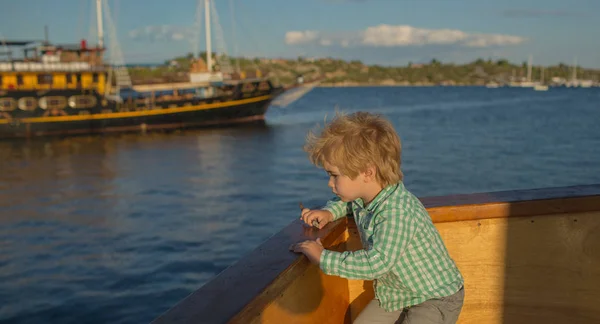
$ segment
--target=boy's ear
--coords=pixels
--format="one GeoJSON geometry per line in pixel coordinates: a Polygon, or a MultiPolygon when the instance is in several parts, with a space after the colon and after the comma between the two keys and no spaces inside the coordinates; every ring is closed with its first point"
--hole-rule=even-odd
{"type": "Polygon", "coordinates": [[[369,165],[364,172],[365,180],[365,182],[373,181],[377,178],[375,176],[376,174],[376,170],[374,166],[373,165],[369,165]]]}

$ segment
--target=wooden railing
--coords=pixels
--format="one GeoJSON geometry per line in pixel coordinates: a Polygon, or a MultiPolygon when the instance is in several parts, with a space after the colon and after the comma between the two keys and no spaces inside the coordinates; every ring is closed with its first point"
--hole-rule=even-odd
{"type": "MultiPolygon", "coordinates": [[[[600,194],[600,185],[582,186],[423,198],[422,200],[465,279],[465,302],[459,323],[600,323],[600,194]]],[[[304,257],[288,250],[289,245],[298,241],[320,237],[327,248],[337,250],[355,250],[361,248],[354,223],[351,218],[344,218],[319,230],[305,227],[298,220],[292,223],[252,252],[156,319],[154,323],[350,323],[373,297],[372,285],[370,281],[351,280],[325,275],[304,257]]]]}

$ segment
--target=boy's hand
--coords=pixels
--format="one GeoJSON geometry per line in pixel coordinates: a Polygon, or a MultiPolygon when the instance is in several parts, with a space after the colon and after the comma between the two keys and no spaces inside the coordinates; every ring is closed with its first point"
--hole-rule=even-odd
{"type": "Polygon", "coordinates": [[[331,212],[324,210],[311,210],[307,208],[303,208],[301,214],[300,219],[304,221],[308,225],[317,227],[320,229],[324,227],[328,223],[333,221],[333,215],[331,212]]]}
{"type": "Polygon", "coordinates": [[[320,258],[324,248],[319,238],[314,241],[310,240],[304,241],[299,243],[293,244],[290,248],[293,252],[302,253],[308,258],[311,263],[318,265],[320,264],[320,258]]]}

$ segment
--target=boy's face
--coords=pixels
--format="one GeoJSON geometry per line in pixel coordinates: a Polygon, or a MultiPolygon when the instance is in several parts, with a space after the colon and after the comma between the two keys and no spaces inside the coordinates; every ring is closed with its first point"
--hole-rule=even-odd
{"type": "Polygon", "coordinates": [[[329,179],[328,186],[332,189],[333,193],[337,195],[341,200],[345,202],[349,202],[355,200],[359,198],[363,195],[364,175],[363,173],[359,173],[359,174],[354,180],[345,175],[341,174],[338,167],[333,166],[326,163],[324,163],[324,170],[328,173],[329,179]]]}

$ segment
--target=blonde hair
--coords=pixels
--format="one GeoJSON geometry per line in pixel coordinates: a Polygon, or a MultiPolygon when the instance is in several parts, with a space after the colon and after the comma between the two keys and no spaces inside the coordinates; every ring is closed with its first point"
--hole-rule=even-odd
{"type": "Polygon", "coordinates": [[[379,184],[385,187],[403,180],[401,169],[401,147],[400,138],[389,121],[380,115],[364,112],[358,112],[347,115],[336,111],[336,115],[317,136],[313,130],[308,132],[304,149],[308,153],[311,163],[323,168],[325,163],[338,167],[342,174],[354,179],[371,165],[376,168],[376,178],[379,184]]]}

